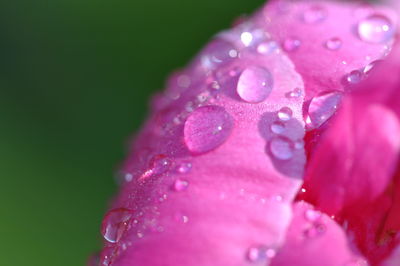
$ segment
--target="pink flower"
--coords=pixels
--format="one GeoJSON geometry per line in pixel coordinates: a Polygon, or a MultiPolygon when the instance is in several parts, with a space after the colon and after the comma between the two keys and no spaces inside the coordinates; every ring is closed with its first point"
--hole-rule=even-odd
{"type": "Polygon", "coordinates": [[[397,16],[388,9],[357,3],[303,1],[273,1],[244,21],[240,21],[233,29],[219,33],[188,67],[172,75],[164,92],[153,99],[150,117],[132,145],[130,155],[121,169],[121,190],[103,221],[102,232],[105,239],[99,265],[131,266],[173,266],[177,265],[198,266],[270,265],[275,266],[308,265],[398,265],[400,245],[400,174],[397,169],[400,147],[400,46],[395,43],[393,51],[383,63],[378,62],[388,55],[395,40],[397,16]]]}

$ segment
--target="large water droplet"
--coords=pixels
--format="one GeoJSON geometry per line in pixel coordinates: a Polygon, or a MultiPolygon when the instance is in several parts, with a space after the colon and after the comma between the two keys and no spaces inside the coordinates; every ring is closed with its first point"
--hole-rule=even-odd
{"type": "Polygon", "coordinates": [[[383,61],[384,60],[376,60],[374,61],[369,64],[363,69],[363,73],[366,75],[369,75],[373,69],[383,61]]]}
{"type": "Polygon", "coordinates": [[[364,41],[374,43],[383,43],[388,41],[393,38],[395,32],[392,23],[386,16],[378,14],[374,14],[367,17],[359,22],[358,27],[358,34],[360,38],[364,41]]]}
{"type": "Polygon", "coordinates": [[[283,121],[288,121],[292,118],[293,114],[293,111],[288,107],[284,107],[279,110],[277,115],[280,120],[283,121]]]}
{"type": "Polygon", "coordinates": [[[293,157],[294,147],[293,142],[289,139],[285,137],[279,136],[280,137],[276,137],[271,140],[269,146],[269,150],[273,157],[274,157],[279,160],[288,160],[292,158],[293,157]]]}
{"type": "Polygon", "coordinates": [[[342,98],[342,94],[338,92],[325,92],[313,98],[310,103],[308,109],[307,129],[314,129],[319,127],[323,124],[335,113],[342,98]]]}
{"type": "Polygon", "coordinates": [[[105,216],[103,220],[102,225],[101,232],[105,240],[111,243],[116,243],[122,238],[123,234],[127,231],[129,226],[129,222],[131,218],[133,213],[131,210],[124,208],[117,208],[119,209],[114,209],[108,212],[105,216]]]}
{"type": "Polygon", "coordinates": [[[272,90],[273,84],[273,79],[272,75],[269,70],[261,67],[252,66],[245,69],[242,73],[239,79],[237,86],[237,92],[242,100],[251,103],[259,103],[263,101],[268,97],[272,90]]]}
{"type": "Polygon", "coordinates": [[[333,51],[338,50],[342,47],[342,40],[339,38],[335,37],[330,39],[325,43],[326,48],[333,51]]]}
{"type": "Polygon", "coordinates": [[[205,153],[215,149],[224,143],[231,134],[234,124],[233,119],[229,113],[222,107],[218,106],[204,106],[195,110],[188,118],[185,123],[184,130],[184,140],[187,147],[192,153],[197,154],[205,153]]]}
{"type": "Polygon", "coordinates": [[[283,46],[284,50],[288,52],[296,51],[301,45],[301,41],[296,38],[289,38],[284,41],[283,46]]]}
{"type": "Polygon", "coordinates": [[[327,17],[327,13],[326,9],[320,6],[312,5],[314,6],[310,6],[303,14],[303,21],[310,24],[318,23],[324,21],[327,17]]]}
{"type": "Polygon", "coordinates": [[[248,249],[247,254],[247,260],[252,263],[268,263],[271,259],[275,257],[277,252],[275,249],[262,245],[256,245],[258,246],[253,246],[248,249]]]}

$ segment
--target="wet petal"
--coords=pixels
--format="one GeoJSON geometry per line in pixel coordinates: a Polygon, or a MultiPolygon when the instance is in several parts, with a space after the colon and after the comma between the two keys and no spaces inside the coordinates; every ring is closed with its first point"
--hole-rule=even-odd
{"type": "Polygon", "coordinates": [[[289,265],[308,266],[317,266],[324,265],[328,266],[349,265],[368,265],[366,261],[358,253],[348,240],[344,230],[332,219],[316,210],[310,205],[304,202],[299,202],[294,205],[294,217],[288,231],[285,244],[271,263],[271,266],[285,266],[289,265]]]}

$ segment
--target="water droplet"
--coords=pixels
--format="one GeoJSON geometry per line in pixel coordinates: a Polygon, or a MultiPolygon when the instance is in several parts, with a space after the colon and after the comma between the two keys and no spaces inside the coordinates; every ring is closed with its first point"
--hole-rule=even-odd
{"type": "Polygon", "coordinates": [[[307,123],[308,130],[318,128],[323,124],[331,117],[335,114],[340,103],[341,102],[342,94],[338,92],[324,92],[313,98],[310,103],[308,109],[308,119],[306,119],[307,123]]]}
{"type": "Polygon", "coordinates": [[[305,218],[310,222],[314,222],[318,221],[321,217],[322,216],[320,212],[315,210],[310,209],[305,211],[305,218]]]}
{"type": "Polygon", "coordinates": [[[275,51],[279,49],[279,44],[277,42],[273,41],[267,41],[269,42],[264,42],[258,45],[257,48],[257,52],[263,55],[267,55],[270,54],[275,51]]]}
{"type": "Polygon", "coordinates": [[[233,117],[222,107],[218,106],[204,106],[195,110],[187,119],[184,126],[184,140],[187,147],[192,153],[197,154],[205,153],[215,149],[221,145],[227,140],[231,133],[234,125],[233,117]]]}
{"type": "Polygon", "coordinates": [[[240,37],[242,42],[246,47],[250,46],[253,40],[253,36],[252,33],[248,32],[243,32],[240,37]]]}
{"type": "Polygon", "coordinates": [[[393,38],[395,32],[392,23],[386,16],[378,14],[374,14],[369,16],[358,23],[358,34],[361,40],[372,43],[383,43],[388,41],[393,38]]]}
{"type": "Polygon", "coordinates": [[[185,174],[190,172],[192,168],[192,164],[189,162],[184,162],[180,163],[177,167],[177,172],[181,174],[185,174]]]}
{"type": "Polygon", "coordinates": [[[257,246],[253,246],[248,249],[247,254],[247,260],[252,263],[266,263],[276,256],[277,251],[274,249],[263,245],[259,245],[257,246]]]}
{"type": "Polygon", "coordinates": [[[301,45],[301,41],[295,38],[289,38],[285,40],[283,44],[283,47],[285,51],[290,52],[297,50],[301,45]]]}
{"type": "Polygon", "coordinates": [[[292,118],[293,114],[292,110],[288,107],[284,107],[279,110],[277,116],[278,114],[278,118],[282,121],[288,121],[292,118]]]}
{"type": "Polygon", "coordinates": [[[381,60],[376,60],[374,61],[369,64],[363,69],[363,72],[365,75],[369,75],[374,68],[383,61],[381,60]]]}
{"type": "Polygon", "coordinates": [[[177,179],[174,183],[174,190],[179,192],[184,191],[188,188],[189,184],[189,182],[185,180],[179,179],[177,179]]]}
{"type": "Polygon", "coordinates": [[[304,142],[303,140],[299,140],[295,142],[294,145],[295,149],[299,150],[304,148],[304,142]]]}
{"type": "Polygon", "coordinates": [[[303,21],[309,24],[319,23],[323,21],[327,18],[327,13],[326,9],[321,6],[320,6],[312,5],[314,6],[310,6],[303,14],[303,21]]]}
{"type": "Polygon", "coordinates": [[[298,98],[302,96],[302,90],[299,88],[295,88],[294,90],[287,93],[286,92],[286,97],[289,98],[298,98]]]}
{"type": "Polygon", "coordinates": [[[306,237],[312,238],[317,237],[323,235],[326,231],[326,226],[324,224],[320,223],[315,223],[311,228],[307,229],[304,233],[306,237]]]}
{"type": "Polygon", "coordinates": [[[279,121],[276,121],[272,123],[270,128],[272,133],[278,134],[282,134],[285,130],[285,125],[284,123],[279,121]]]}
{"type": "Polygon", "coordinates": [[[346,80],[348,84],[356,84],[360,82],[362,80],[363,76],[362,72],[358,70],[353,70],[346,76],[346,80]]]}
{"type": "Polygon", "coordinates": [[[127,173],[127,175],[126,173],[124,177],[126,182],[131,182],[133,179],[133,175],[131,173],[127,173]]]}
{"type": "Polygon", "coordinates": [[[269,145],[269,149],[271,153],[276,159],[281,160],[288,160],[292,158],[293,156],[293,152],[294,148],[293,146],[293,142],[289,139],[288,138],[279,136],[280,137],[276,137],[271,140],[269,145]]]}
{"type": "Polygon", "coordinates": [[[269,70],[261,67],[251,66],[253,67],[246,68],[242,73],[239,79],[237,86],[237,92],[242,100],[251,103],[259,103],[263,101],[268,97],[272,90],[273,84],[273,79],[272,75],[269,70]]]}
{"type": "Polygon", "coordinates": [[[149,163],[149,169],[145,171],[139,179],[145,179],[151,176],[153,176],[160,175],[165,173],[171,168],[172,162],[167,156],[163,154],[160,154],[153,157],[152,158],[149,163]]]}
{"type": "Polygon", "coordinates": [[[133,214],[131,210],[124,208],[117,208],[119,209],[114,209],[108,212],[105,216],[103,220],[102,225],[101,232],[105,240],[111,243],[115,243],[119,241],[122,237],[124,233],[128,230],[130,220],[133,214]]]}
{"type": "Polygon", "coordinates": [[[338,50],[342,47],[342,40],[339,38],[336,37],[332,38],[326,41],[325,46],[328,49],[333,51],[338,50]]]}

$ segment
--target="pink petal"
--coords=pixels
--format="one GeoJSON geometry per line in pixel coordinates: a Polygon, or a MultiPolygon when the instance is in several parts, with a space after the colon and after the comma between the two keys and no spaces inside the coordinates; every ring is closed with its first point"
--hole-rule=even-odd
{"type": "Polygon", "coordinates": [[[285,244],[274,259],[270,266],[286,266],[290,265],[303,266],[321,266],[356,265],[360,266],[369,264],[358,253],[348,240],[344,231],[336,222],[326,215],[321,213],[305,202],[299,202],[294,205],[294,217],[288,231],[285,244]]]}
{"type": "MultiPolygon", "coordinates": [[[[290,60],[279,52],[259,53],[254,45],[245,46],[250,39],[244,32],[253,32],[256,39],[271,41],[261,30],[265,27],[265,23],[251,26],[243,25],[220,35],[203,51],[187,69],[172,76],[165,94],[155,99],[153,113],[136,140],[122,171],[122,190],[112,207],[132,211],[132,217],[129,223],[122,221],[118,224],[114,218],[112,226],[120,226],[103,232],[116,232],[116,243],[105,243],[106,247],[103,251],[103,262],[112,261],[114,265],[172,265],[209,265],[215,266],[238,265],[260,260],[267,263],[268,258],[261,255],[263,249],[277,250],[283,243],[292,215],[291,204],[301,186],[305,162],[305,156],[302,140],[304,136],[304,125],[302,109],[304,91],[302,81],[290,60]],[[286,98],[295,89],[300,92],[298,97],[286,98]],[[240,51],[240,60],[236,51],[240,51]],[[274,127],[278,124],[283,128],[274,127]]],[[[128,217],[124,214],[112,217],[128,217]]]]}
{"type": "Polygon", "coordinates": [[[304,79],[308,100],[322,92],[335,90],[341,90],[349,85],[345,78],[353,71],[359,71],[359,74],[363,73],[365,67],[372,62],[382,58],[389,50],[394,30],[381,42],[373,43],[362,40],[357,32],[357,27],[361,21],[375,14],[381,15],[389,20],[393,30],[397,25],[397,15],[389,9],[350,1],[346,2],[326,1],[287,1],[275,0],[265,7],[264,13],[271,19],[268,27],[274,38],[277,38],[286,49],[289,56],[304,79]],[[297,49],[290,50],[291,40],[296,40],[300,43],[297,49]]]}

